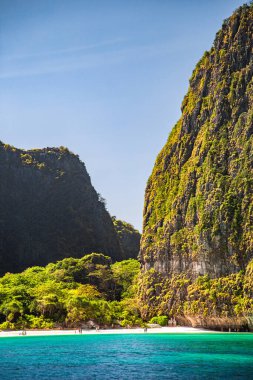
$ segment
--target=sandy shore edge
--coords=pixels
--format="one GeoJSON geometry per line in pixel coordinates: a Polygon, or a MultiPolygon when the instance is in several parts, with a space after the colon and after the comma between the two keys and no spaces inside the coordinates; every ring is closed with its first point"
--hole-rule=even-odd
{"type": "MultiPolygon", "coordinates": [[[[82,330],[82,335],[87,335],[124,334],[140,334],[175,333],[215,333],[214,331],[197,328],[187,327],[183,327],[180,326],[176,327],[170,327],[148,328],[146,333],[143,328],[121,329],[101,329],[97,331],[93,329],[91,330],[82,330]]],[[[66,329],[62,330],[25,330],[25,336],[51,336],[74,335],[81,335],[77,329],[66,329]]],[[[19,337],[17,336],[23,337],[22,330],[18,330],[14,331],[0,331],[0,337],[19,337]]]]}

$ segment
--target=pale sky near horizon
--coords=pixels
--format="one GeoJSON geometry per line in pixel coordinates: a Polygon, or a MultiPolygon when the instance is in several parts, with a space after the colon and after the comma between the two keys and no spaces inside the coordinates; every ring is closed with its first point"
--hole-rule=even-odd
{"type": "Polygon", "coordinates": [[[224,19],[243,3],[236,0],[184,0],[180,1],[160,0],[127,0],[123,1],[101,0],[0,0],[0,113],[1,131],[0,140],[20,148],[29,149],[64,145],[78,155],[85,164],[95,189],[106,199],[108,211],[119,218],[128,221],[141,231],[145,186],[154,164],[155,158],[166,141],[170,131],[180,115],[180,106],[188,87],[188,81],[194,67],[205,51],[210,49],[216,33],[220,28],[224,19]]]}

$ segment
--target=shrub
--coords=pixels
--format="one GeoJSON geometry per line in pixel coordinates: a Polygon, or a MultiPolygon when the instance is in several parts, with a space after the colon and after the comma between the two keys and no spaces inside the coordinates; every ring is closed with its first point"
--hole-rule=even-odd
{"type": "Polygon", "coordinates": [[[149,322],[150,323],[159,324],[157,325],[163,326],[167,326],[168,324],[168,317],[166,316],[155,316],[157,317],[153,317],[149,322]]]}

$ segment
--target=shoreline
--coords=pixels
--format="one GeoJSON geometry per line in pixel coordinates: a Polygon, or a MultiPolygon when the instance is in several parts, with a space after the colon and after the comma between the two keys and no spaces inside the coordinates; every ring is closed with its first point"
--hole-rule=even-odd
{"type": "Polygon", "coordinates": [[[82,333],[80,333],[78,329],[68,329],[36,330],[25,330],[25,334],[22,334],[22,330],[6,331],[0,331],[0,338],[8,337],[41,336],[52,336],[75,335],[95,335],[122,334],[160,334],[191,333],[195,334],[202,333],[221,333],[218,331],[208,330],[200,328],[187,327],[179,326],[174,327],[161,327],[149,328],[145,332],[143,328],[134,328],[124,329],[126,328],[118,329],[101,329],[97,330],[93,329],[89,330],[82,329],[82,333]]]}

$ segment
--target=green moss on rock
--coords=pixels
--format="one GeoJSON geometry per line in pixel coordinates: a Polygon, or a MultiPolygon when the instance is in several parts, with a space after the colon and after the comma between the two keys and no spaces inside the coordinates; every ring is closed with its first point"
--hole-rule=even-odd
{"type": "MultiPolygon", "coordinates": [[[[159,313],[175,314],[174,309],[183,317],[187,313],[196,316],[197,314],[210,315],[218,314],[220,318],[237,317],[246,312],[248,302],[245,298],[243,287],[249,291],[250,276],[243,278],[247,265],[253,256],[253,82],[252,78],[253,68],[252,53],[253,45],[253,4],[240,7],[224,24],[217,34],[212,48],[206,52],[193,71],[188,92],[182,103],[182,116],[173,129],[166,144],[157,157],[152,173],[147,184],[145,196],[143,231],[140,254],[143,270],[140,293],[143,304],[143,316],[153,317],[159,313]],[[175,280],[177,276],[189,279],[193,287],[186,290],[185,285],[174,294],[175,280]],[[191,288],[196,297],[190,297],[191,288]],[[159,286],[162,290],[157,295],[159,286]],[[223,289],[219,294],[218,288],[223,289]],[[202,285],[197,281],[204,281],[202,285]]],[[[249,267],[245,273],[251,273],[249,267]]]]}

